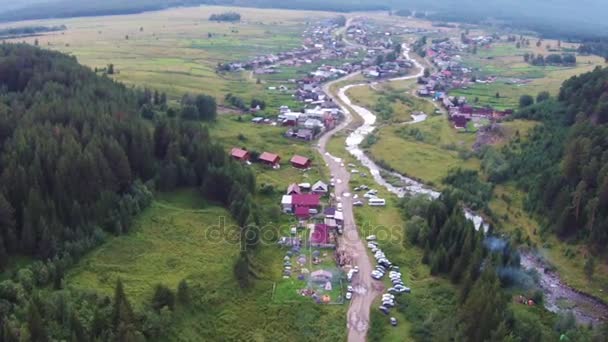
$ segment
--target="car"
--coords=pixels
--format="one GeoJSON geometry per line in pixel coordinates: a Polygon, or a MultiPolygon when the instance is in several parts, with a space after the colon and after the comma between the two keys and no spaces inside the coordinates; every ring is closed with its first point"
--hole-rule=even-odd
{"type": "Polygon", "coordinates": [[[394,301],[395,296],[393,294],[385,293],[387,294],[383,294],[382,297],[384,299],[393,299],[394,301]]]}
{"type": "Polygon", "coordinates": [[[352,292],[347,292],[345,296],[346,299],[348,300],[352,299],[352,292]]]}
{"type": "Polygon", "coordinates": [[[347,286],[347,291],[349,292],[353,292],[353,287],[350,285],[347,286]]]}
{"type": "Polygon", "coordinates": [[[390,317],[390,323],[393,327],[397,326],[397,322],[398,323],[396,318],[394,317],[390,317]]]}
{"type": "Polygon", "coordinates": [[[372,195],[372,194],[367,193],[363,195],[363,197],[368,199],[377,198],[377,196],[376,195],[372,195]]]}
{"type": "Polygon", "coordinates": [[[392,270],[397,271],[395,272],[400,272],[400,267],[395,265],[393,265],[392,268],[392,270]]]}
{"type": "Polygon", "coordinates": [[[338,203],[336,209],[336,210],[341,211],[342,211],[343,207],[342,203],[338,203]]]}
{"type": "Polygon", "coordinates": [[[373,241],[377,240],[377,236],[375,235],[369,235],[371,236],[367,236],[366,239],[368,241],[373,241]]]}
{"type": "Polygon", "coordinates": [[[361,189],[360,187],[359,187],[355,187],[353,190],[357,192],[362,190],[361,189]]]}
{"type": "Polygon", "coordinates": [[[359,207],[364,206],[364,202],[360,201],[355,201],[354,203],[353,201],[353,206],[355,206],[359,207]]]}
{"type": "Polygon", "coordinates": [[[360,190],[369,190],[369,187],[365,185],[361,185],[360,187],[359,185],[360,190]]]}
{"type": "Polygon", "coordinates": [[[388,314],[390,310],[387,307],[383,306],[379,306],[379,310],[385,314],[385,315],[389,315],[388,314]]]}
{"type": "Polygon", "coordinates": [[[358,273],[359,271],[359,267],[358,266],[354,266],[352,270],[354,273],[358,273]]]}
{"type": "Polygon", "coordinates": [[[384,306],[388,308],[393,308],[395,305],[396,304],[392,301],[383,301],[382,304],[382,306],[384,306]]]}

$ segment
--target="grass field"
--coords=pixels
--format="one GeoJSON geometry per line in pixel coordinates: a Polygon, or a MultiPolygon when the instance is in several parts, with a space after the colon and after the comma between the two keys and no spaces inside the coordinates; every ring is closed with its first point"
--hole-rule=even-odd
{"type": "Polygon", "coordinates": [[[241,89],[250,93],[257,88],[242,85],[253,81],[246,74],[220,75],[215,73],[216,63],[245,59],[263,54],[282,51],[301,46],[301,33],[311,18],[319,19],[332,16],[332,13],[265,9],[207,7],[179,8],[132,15],[61,19],[23,22],[19,25],[55,25],[66,24],[68,31],[48,34],[40,37],[19,39],[33,44],[36,38],[41,46],[75,55],[80,62],[93,68],[103,68],[112,63],[117,71],[115,78],[128,84],[148,87],[162,91],[175,98],[187,93],[207,93],[221,98],[226,93],[241,89]],[[211,14],[237,10],[244,20],[239,23],[218,23],[207,20],[211,14]]]}
{"type": "MultiPolygon", "coordinates": [[[[516,48],[515,43],[502,42],[494,44],[489,48],[480,48],[477,54],[463,54],[463,64],[474,69],[477,74],[488,76],[496,76],[500,78],[493,84],[475,84],[465,89],[457,89],[450,91],[450,95],[461,96],[467,96],[470,103],[481,106],[491,106],[498,109],[514,109],[518,107],[518,102],[521,95],[530,95],[535,96],[542,91],[548,91],[553,95],[557,94],[563,81],[573,76],[593,70],[597,66],[605,66],[604,60],[597,56],[577,56],[577,65],[573,67],[545,66],[534,66],[524,62],[523,57],[524,53],[530,53],[546,55],[559,52],[550,51],[546,48],[547,44],[555,48],[558,42],[551,40],[546,40],[540,48],[533,44],[529,47],[516,48]],[[507,79],[529,79],[530,83],[520,84],[506,84],[507,79]],[[500,97],[495,97],[498,92],[500,97]]],[[[576,48],[576,44],[569,44],[563,43],[562,48],[576,48]]]]}
{"type": "Polygon", "coordinates": [[[175,289],[179,281],[185,278],[189,282],[193,298],[191,308],[180,308],[176,310],[171,330],[167,332],[167,339],[174,341],[228,340],[304,340],[338,341],[345,339],[345,306],[320,306],[309,302],[278,305],[271,301],[272,284],[279,279],[282,266],[282,251],[273,246],[265,246],[256,257],[256,261],[264,266],[259,278],[252,289],[244,291],[239,288],[232,272],[233,265],[239,253],[239,243],[228,242],[224,239],[211,239],[208,234],[224,218],[227,226],[223,231],[230,236],[231,222],[229,213],[224,209],[201,200],[196,191],[187,189],[160,195],[153,205],[142,214],[129,234],[112,238],[106,243],[89,254],[70,271],[66,281],[69,286],[97,290],[108,295],[112,294],[116,279],[122,279],[127,295],[136,308],[142,308],[149,299],[154,285],[161,283],[175,289]]]}

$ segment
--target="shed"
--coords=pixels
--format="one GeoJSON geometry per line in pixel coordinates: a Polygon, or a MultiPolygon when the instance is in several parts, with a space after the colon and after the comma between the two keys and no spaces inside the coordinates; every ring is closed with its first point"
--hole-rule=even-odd
{"type": "Polygon", "coordinates": [[[243,149],[234,147],[236,148],[232,148],[231,153],[231,157],[235,159],[236,160],[243,161],[248,161],[250,157],[249,152],[243,149]]]}
{"type": "Polygon", "coordinates": [[[263,163],[270,166],[275,166],[279,164],[280,158],[278,155],[272,153],[266,152],[264,152],[260,155],[259,160],[263,163]]]}
{"type": "Polygon", "coordinates": [[[291,213],[293,210],[292,200],[292,196],[290,195],[284,195],[282,198],[281,204],[283,212],[286,213],[291,213]]]}
{"type": "Polygon", "coordinates": [[[306,169],[310,167],[311,163],[310,159],[307,158],[302,156],[296,155],[294,155],[291,160],[290,163],[291,161],[292,166],[301,169],[306,169]]]}

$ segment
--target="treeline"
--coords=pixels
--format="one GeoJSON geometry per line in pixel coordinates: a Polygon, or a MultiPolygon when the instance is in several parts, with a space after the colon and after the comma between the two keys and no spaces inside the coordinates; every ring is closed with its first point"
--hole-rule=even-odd
{"type": "MultiPolygon", "coordinates": [[[[140,316],[132,316],[124,300],[115,301],[89,292],[64,289],[64,273],[85,253],[102,242],[108,234],[121,234],[129,231],[132,220],[153,201],[150,187],[168,191],[181,186],[199,187],[204,196],[219,201],[228,208],[239,224],[244,253],[234,268],[242,287],[249,284],[251,257],[257,242],[257,228],[259,224],[251,198],[255,188],[255,178],[252,172],[232,160],[219,145],[213,142],[206,128],[197,121],[182,120],[171,112],[161,94],[130,89],[77,64],[73,57],[24,45],[0,45],[0,226],[0,266],[2,270],[15,256],[31,256],[34,261],[26,267],[12,269],[0,284],[0,335],[3,341],[31,340],[36,341],[59,340],[112,340],[131,341],[141,337],[158,338],[167,319],[159,305],[153,310],[143,310],[140,316]],[[153,126],[143,117],[147,109],[162,115],[147,118],[154,121],[153,126]]],[[[215,103],[205,96],[184,98],[183,103],[196,109],[196,119],[212,120],[215,103]]]]}
{"type": "Polygon", "coordinates": [[[216,21],[237,22],[241,20],[241,16],[239,13],[233,12],[224,12],[226,13],[216,14],[212,14],[209,18],[210,21],[216,21]]]}
{"type": "Polygon", "coordinates": [[[541,54],[536,55],[532,53],[525,53],[523,56],[524,61],[531,64],[536,66],[555,65],[572,66],[576,65],[576,56],[573,54],[550,54],[545,57],[541,54]]]}
{"type": "Polygon", "coordinates": [[[64,25],[58,25],[56,26],[34,26],[16,27],[12,27],[0,29],[0,37],[3,38],[17,37],[24,36],[28,36],[40,33],[62,31],[68,28],[64,25]]]}
{"type": "MultiPolygon", "coordinates": [[[[421,308],[418,299],[407,297],[405,303],[396,308],[413,323],[411,333],[417,341],[453,340],[458,341],[549,341],[561,338],[576,341],[602,341],[608,337],[608,326],[592,329],[577,326],[572,316],[542,317],[536,314],[517,315],[509,304],[511,300],[506,289],[511,286],[523,286],[519,278],[528,277],[520,268],[519,254],[512,249],[509,242],[487,236],[481,231],[476,231],[472,223],[464,217],[462,204],[467,201],[460,191],[449,186],[436,201],[431,201],[425,196],[404,198],[400,203],[401,211],[407,222],[404,228],[404,243],[408,249],[412,243],[424,250],[422,262],[429,265],[431,274],[448,278],[456,287],[455,311],[438,308],[431,310],[427,307],[421,308]],[[421,310],[411,310],[410,305],[421,310]]],[[[542,292],[521,287],[517,290],[541,305],[543,300],[542,292]]],[[[472,188],[464,184],[467,180],[462,178],[461,188],[472,188]]]]}
{"type": "Polygon", "coordinates": [[[598,68],[593,71],[567,80],[563,85],[557,99],[541,97],[542,101],[526,106],[516,115],[521,118],[540,120],[543,124],[536,127],[525,142],[517,139],[502,149],[493,153],[506,164],[509,170],[504,178],[516,180],[522,189],[528,193],[525,203],[527,209],[536,213],[544,220],[544,229],[555,233],[564,238],[573,238],[585,241],[600,252],[608,241],[608,143],[606,139],[608,135],[608,68],[598,68]]]}
{"type": "Polygon", "coordinates": [[[604,58],[608,62],[608,39],[603,38],[603,39],[586,40],[578,47],[578,52],[584,54],[592,54],[600,56],[604,58]]]}

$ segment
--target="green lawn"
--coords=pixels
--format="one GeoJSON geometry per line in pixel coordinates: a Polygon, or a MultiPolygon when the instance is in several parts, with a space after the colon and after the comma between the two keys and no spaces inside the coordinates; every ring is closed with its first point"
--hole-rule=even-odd
{"type": "Polygon", "coordinates": [[[377,161],[382,161],[398,172],[436,186],[440,186],[442,180],[451,168],[460,167],[471,169],[479,169],[479,161],[473,157],[465,161],[459,157],[459,150],[470,151],[475,138],[474,134],[460,133],[450,127],[445,116],[431,116],[427,121],[410,126],[397,127],[393,126],[381,128],[377,133],[378,141],[369,148],[369,152],[377,161]],[[404,138],[403,130],[416,129],[422,132],[423,140],[419,141],[407,134],[404,138]]]}

